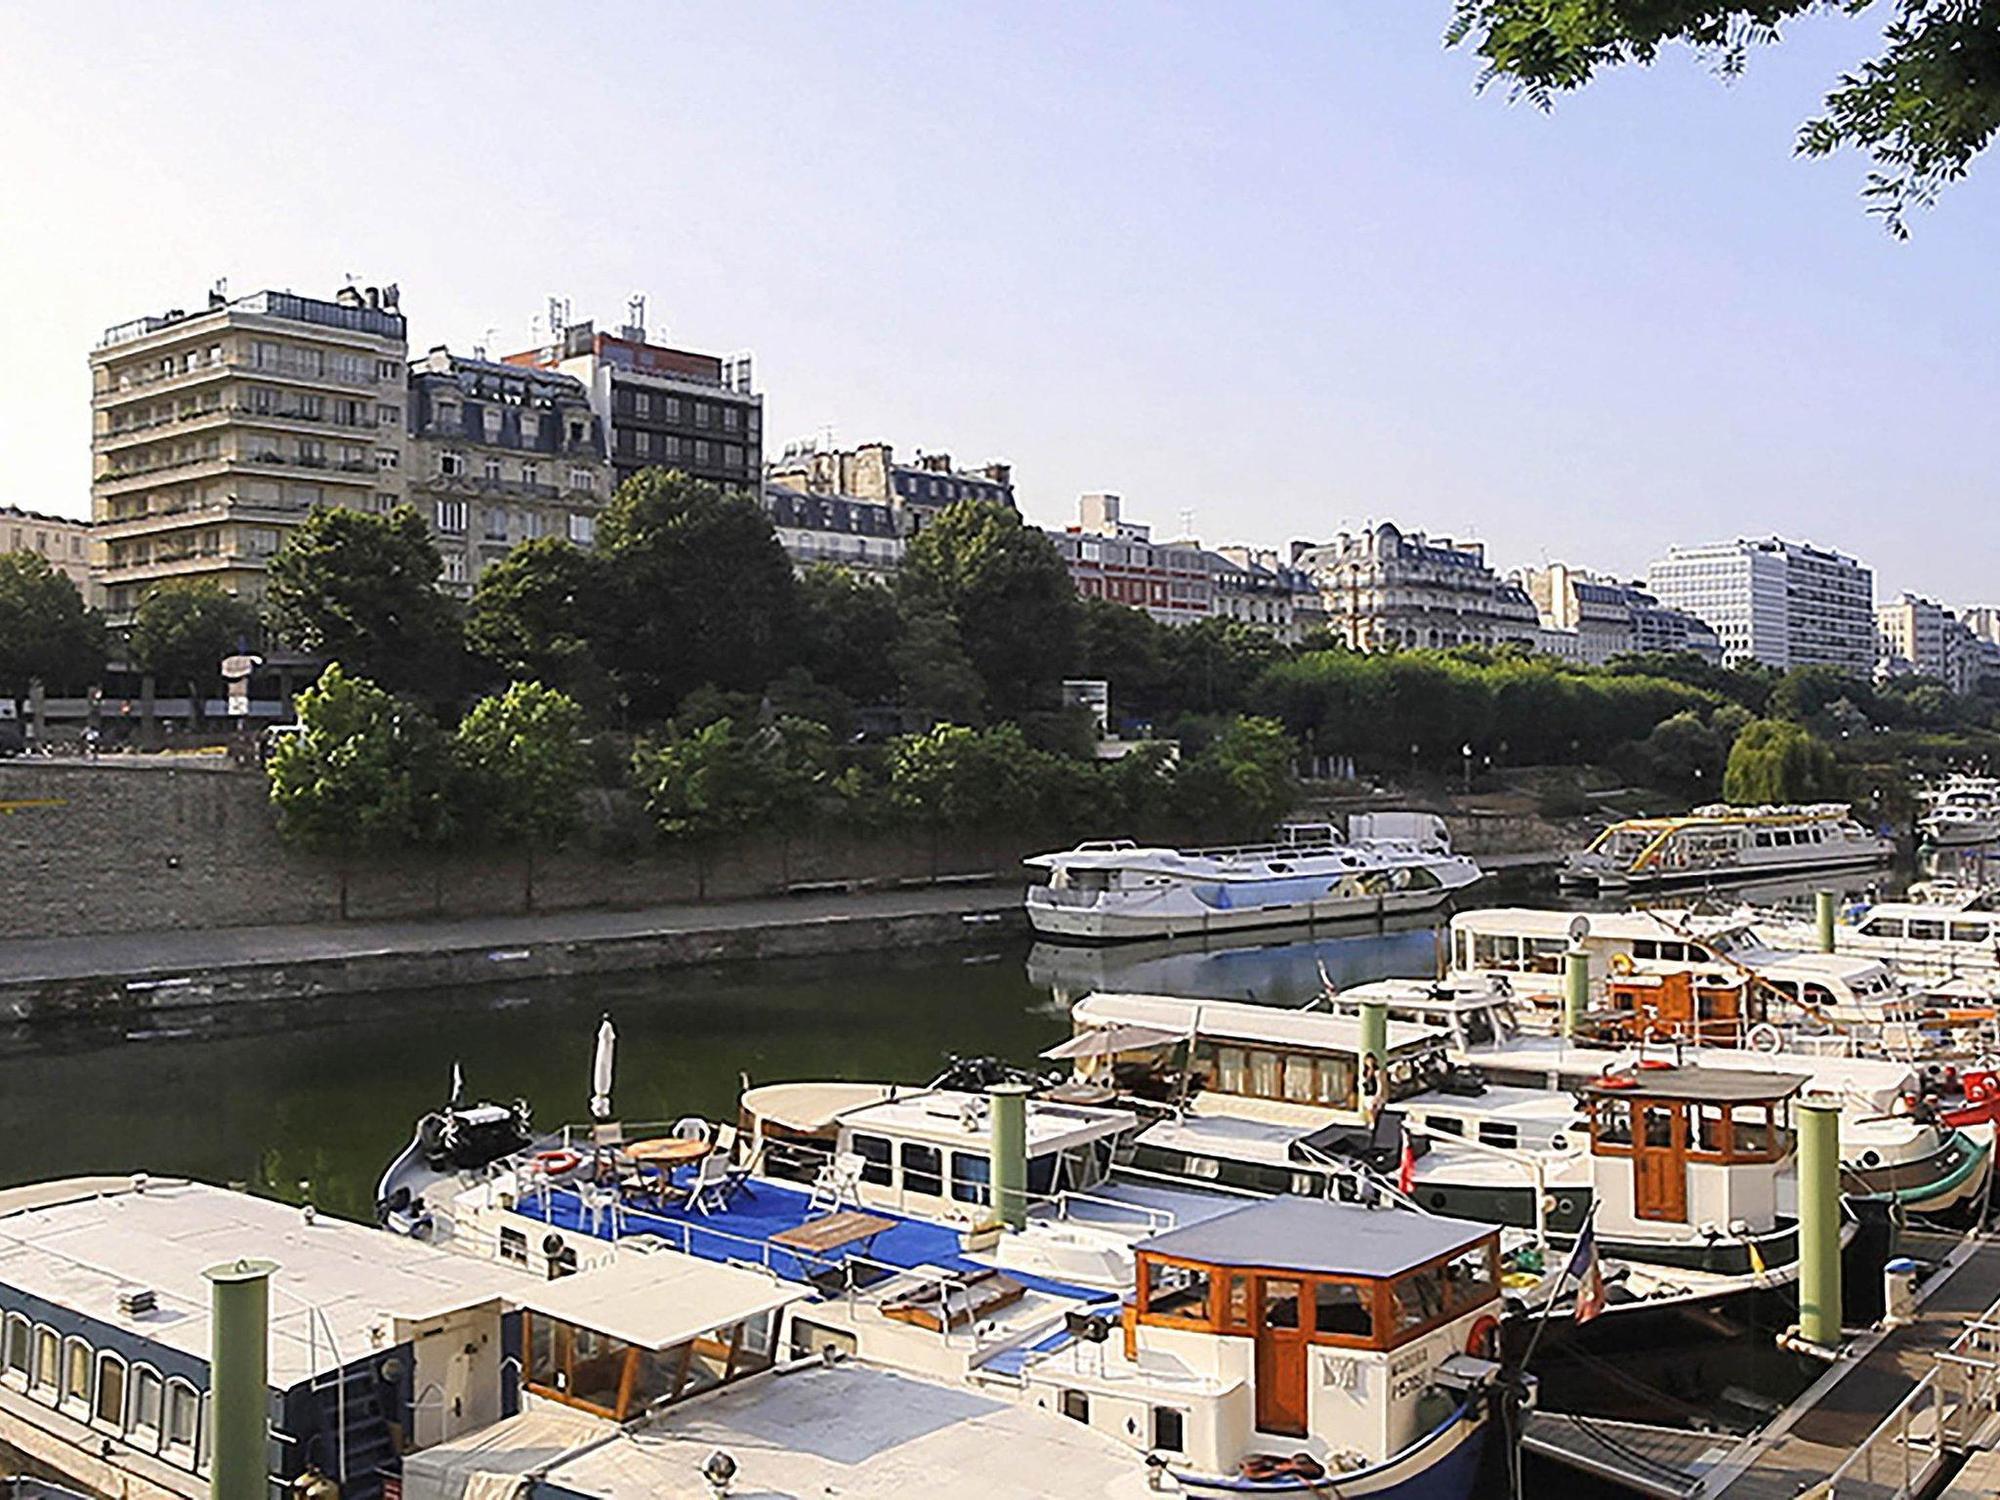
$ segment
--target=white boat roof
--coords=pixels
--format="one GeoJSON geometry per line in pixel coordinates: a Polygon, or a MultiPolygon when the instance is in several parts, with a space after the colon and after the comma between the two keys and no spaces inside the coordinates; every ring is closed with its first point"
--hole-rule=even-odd
{"type": "MultiPolygon", "coordinates": [[[[939,1089],[916,1089],[841,1114],[841,1127],[904,1139],[922,1139],[955,1146],[974,1144],[982,1147],[989,1141],[990,1117],[985,1094],[939,1089]],[[968,1130],[967,1119],[976,1118],[976,1125],[968,1130]]],[[[1027,1146],[1030,1155],[1039,1155],[1127,1131],[1138,1122],[1134,1113],[1123,1109],[1078,1105],[1032,1098],[1026,1101],[1027,1146]]]]}
{"type": "Polygon", "coordinates": [[[808,1289],[783,1282],[768,1272],[735,1267],[669,1251],[625,1254],[611,1264],[550,1281],[535,1281],[515,1299],[529,1311],[651,1350],[662,1350],[777,1309],[809,1295],[808,1289]]]}
{"type": "Polygon", "coordinates": [[[1855,920],[1859,922],[1878,915],[1914,917],[1932,920],[1973,920],[1984,919],[1990,922],[2000,922],[2000,913],[1974,905],[1984,897],[1984,892],[1967,892],[1948,901],[1884,901],[1871,904],[1855,920]]]}
{"type": "Polygon", "coordinates": [[[1286,1195],[1272,1198],[1144,1240],[1133,1247],[1140,1252],[1228,1267],[1256,1267],[1316,1274],[1390,1277],[1483,1242],[1497,1232],[1489,1226],[1394,1209],[1377,1210],[1322,1199],[1286,1195]]]}
{"type": "MultiPolygon", "coordinates": [[[[1359,1019],[1324,1012],[1286,1009],[1246,1002],[1119,992],[1098,992],[1079,999],[1070,1012],[1074,1028],[1136,1024],[1216,1040],[1250,1042],[1358,1054],[1362,1040],[1359,1019]]],[[[1434,1045],[1448,1039],[1440,1029],[1390,1020],[1386,1026],[1389,1052],[1434,1045]]]]}
{"type": "Polygon", "coordinates": [[[0,1282],[141,1338],[205,1361],[210,1355],[210,1288],[203,1269],[242,1258],[270,1259],[280,1267],[271,1278],[269,1380],[280,1390],[339,1365],[335,1347],[351,1360],[392,1340],[394,1320],[422,1321],[494,1301],[513,1306],[540,1281],[519,1268],[449,1252],[322,1214],[308,1224],[301,1209],[203,1183],[165,1180],[107,1188],[102,1179],[80,1179],[0,1192],[0,1282]],[[151,1288],[158,1304],[153,1312],[127,1316],[118,1309],[121,1291],[151,1288]]]}
{"type": "MultiPolygon", "coordinates": [[[[1589,924],[1587,938],[1622,940],[1645,939],[1688,940],[1684,932],[1698,938],[1712,932],[1732,930],[1744,924],[1737,922],[1693,921],[1684,909],[1662,909],[1656,914],[1645,910],[1607,913],[1583,913],[1589,924]]],[[[1579,912],[1535,908],[1491,907],[1455,913],[1450,921],[1451,930],[1565,940],[1579,912]]]]}
{"type": "Polygon", "coordinates": [[[807,1133],[830,1129],[843,1113],[889,1098],[898,1091],[894,1084],[827,1081],[808,1081],[763,1085],[744,1092],[739,1106],[753,1117],[807,1133]]]}
{"type": "Polygon", "coordinates": [[[950,1386],[852,1361],[788,1375],[740,1382],[666,1409],[646,1427],[622,1433],[613,1423],[534,1399],[520,1416],[405,1457],[405,1484],[413,1494],[489,1493],[478,1476],[542,1476],[565,1491],[612,1500],[712,1500],[716,1492],[701,1472],[711,1453],[726,1452],[738,1466],[731,1493],[773,1497],[840,1495],[848,1500],[900,1500],[969,1482],[989,1500],[1036,1500],[1049,1495],[1093,1496],[1108,1500],[1144,1500],[1149,1493],[1142,1457],[1107,1435],[1041,1408],[962,1386],[950,1386]]]}
{"type": "Polygon", "coordinates": [[[1165,847],[1089,848],[1051,852],[1026,858],[1022,864],[1041,869],[1149,871],[1211,880],[1268,879],[1275,875],[1319,875],[1343,869],[1362,870],[1390,866],[1450,861],[1462,864],[1463,857],[1427,852],[1410,840],[1383,838],[1321,845],[1260,847],[1238,851],[1185,851],[1165,847]],[[1274,871],[1272,860],[1287,868],[1274,871]]]}

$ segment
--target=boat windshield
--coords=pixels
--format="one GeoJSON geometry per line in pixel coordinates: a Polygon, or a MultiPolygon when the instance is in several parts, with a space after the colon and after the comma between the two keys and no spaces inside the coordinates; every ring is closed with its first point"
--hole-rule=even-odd
{"type": "Polygon", "coordinates": [[[1500,1041],[1513,1039],[1520,1034],[1519,1021],[1511,1005],[1493,1005],[1466,1010],[1462,1018],[1462,1030],[1464,1042],[1467,1046],[1488,1046],[1500,1041]]]}

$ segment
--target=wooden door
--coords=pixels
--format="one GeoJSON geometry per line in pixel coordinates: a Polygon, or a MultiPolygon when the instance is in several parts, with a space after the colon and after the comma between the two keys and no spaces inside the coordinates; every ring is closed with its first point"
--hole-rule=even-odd
{"type": "Polygon", "coordinates": [[[1635,1212],[1638,1218],[1674,1222],[1687,1221],[1686,1144],[1684,1108],[1678,1103],[1640,1102],[1634,1107],[1633,1156],[1635,1212]]]}
{"type": "Polygon", "coordinates": [[[1256,1351],[1256,1428],[1265,1433],[1303,1437],[1307,1431],[1306,1333],[1302,1326],[1304,1283],[1293,1278],[1258,1277],[1255,1332],[1256,1351]]]}

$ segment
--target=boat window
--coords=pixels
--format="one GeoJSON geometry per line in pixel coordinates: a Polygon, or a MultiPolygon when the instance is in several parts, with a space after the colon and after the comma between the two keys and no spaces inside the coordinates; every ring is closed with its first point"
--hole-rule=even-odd
{"type": "Polygon", "coordinates": [[[1310,1055],[1290,1054],[1283,1059],[1283,1097],[1286,1101],[1311,1104],[1317,1101],[1317,1071],[1314,1059],[1310,1055]]]}
{"type": "Polygon", "coordinates": [[[1989,929],[1983,924],[1968,922],[1952,922],[1950,926],[1950,940],[1957,943],[1982,943],[1987,940],[1989,929]]]}
{"type": "Polygon", "coordinates": [[[1180,1455],[1185,1452],[1185,1415],[1180,1409],[1155,1406],[1152,1410],[1151,1449],[1180,1455]]]}
{"type": "Polygon", "coordinates": [[[619,1389],[622,1382],[628,1346],[625,1342],[582,1327],[570,1327],[571,1354],[570,1363],[570,1394],[572,1398],[609,1411],[617,1410],[619,1389]]]}
{"type": "Polygon", "coordinates": [[[1249,1053],[1249,1074],[1250,1084],[1247,1092],[1253,1096],[1266,1099],[1277,1099],[1281,1097],[1281,1059],[1279,1054],[1270,1051],[1256,1050],[1249,1053]]]}
{"type": "Polygon", "coordinates": [[[1693,1149],[1698,1153],[1719,1157],[1726,1156],[1728,1148],[1728,1113],[1726,1107],[1716,1104],[1700,1104],[1695,1108],[1693,1149]]]}
{"type": "Polygon", "coordinates": [[[1478,1125],[1478,1140],[1484,1144],[1507,1149],[1515,1149],[1519,1143],[1518,1127],[1512,1123],[1485,1121],[1478,1125]]]}
{"type": "Polygon", "coordinates": [[[1633,942],[1632,949],[1633,957],[1637,959],[1656,959],[1660,957],[1660,945],[1656,940],[1648,939],[1638,939],[1633,942]]]}
{"type": "Polygon", "coordinates": [[[1067,1389],[1061,1393],[1060,1405],[1062,1415],[1067,1418],[1088,1425],[1090,1420],[1089,1394],[1079,1390],[1067,1389]]]}
{"type": "Polygon", "coordinates": [[[39,1327],[36,1331],[36,1349],[33,1382],[35,1390],[52,1396],[57,1387],[60,1344],[59,1336],[51,1329],[39,1327]]]}
{"type": "Polygon", "coordinates": [[[1222,1308],[1222,1327],[1230,1329],[1248,1329],[1250,1325],[1251,1296],[1250,1291],[1250,1279],[1247,1273],[1233,1272],[1228,1275],[1224,1302],[1222,1308]]]}
{"type": "Polygon", "coordinates": [[[1241,1047],[1217,1047],[1215,1054],[1215,1087],[1218,1092],[1239,1096],[1248,1093],[1248,1071],[1247,1054],[1241,1047]]]}
{"type": "Polygon", "coordinates": [[[1649,1104],[1641,1107],[1641,1118],[1643,1125],[1644,1144],[1649,1148],[1664,1149],[1674,1146],[1674,1124],[1679,1111],[1677,1106],[1668,1104],[1649,1104]]]}
{"type": "Polygon", "coordinates": [[[1807,1004],[1822,1007],[1831,1006],[1834,1002],[1834,996],[1826,986],[1816,983],[1807,983],[1804,987],[1804,999],[1807,1004]]]}
{"type": "Polygon", "coordinates": [[[934,1146],[905,1142],[899,1147],[903,1189],[911,1193],[934,1197],[943,1197],[943,1163],[941,1150],[934,1146]]]}
{"type": "Polygon", "coordinates": [[[167,1389],[165,1443],[170,1448],[180,1448],[192,1452],[196,1441],[200,1403],[199,1394],[192,1384],[179,1379],[169,1382],[167,1389]]]}
{"type": "Polygon", "coordinates": [[[952,1173],[951,1196],[957,1201],[984,1205],[990,1203],[990,1162],[987,1155],[954,1151],[952,1155],[952,1173]]]}
{"type": "Polygon", "coordinates": [[[851,1138],[852,1150],[864,1159],[861,1175],[863,1182],[884,1186],[892,1183],[890,1141],[884,1137],[856,1133],[851,1138]]]}
{"type": "Polygon", "coordinates": [[[1427,1128],[1433,1132],[1459,1136],[1463,1135],[1463,1120],[1453,1117],[1428,1116],[1425,1121],[1427,1128]]]}
{"type": "Polygon", "coordinates": [[[1322,1057],[1318,1060],[1316,1094],[1313,1102],[1328,1107],[1352,1107],[1356,1101],[1356,1068],[1354,1059],[1346,1057],[1322,1057]]]}
{"type": "Polygon", "coordinates": [[[1317,1333],[1342,1337],[1370,1340],[1374,1334],[1372,1300],[1363,1289],[1349,1283],[1321,1280],[1315,1283],[1314,1329],[1317,1333]]]}
{"type": "Polygon", "coordinates": [[[98,1360],[96,1397],[93,1410],[96,1420],[122,1430],[124,1415],[126,1366],[118,1355],[107,1352],[99,1355],[98,1360]]]}
{"type": "Polygon", "coordinates": [[[1473,967],[1470,958],[1471,946],[1470,935],[1462,930],[1454,933],[1454,966],[1462,971],[1473,967]]]}
{"type": "Polygon", "coordinates": [[[1622,1148],[1628,1148],[1632,1142],[1630,1106],[1626,1100],[1599,1098],[1593,1104],[1593,1140],[1601,1145],[1622,1148]]]}
{"type": "Polygon", "coordinates": [[[142,1366],[134,1372],[132,1380],[132,1397],[129,1408],[128,1433],[146,1446],[157,1447],[159,1441],[163,1395],[163,1380],[155,1370],[142,1366]]]}
{"type": "Polygon", "coordinates": [[[1756,847],[1767,848],[1772,845],[1772,837],[1769,831],[1760,829],[1754,833],[1754,843],[1756,847]]]}
{"type": "Polygon", "coordinates": [[[1511,935],[1476,933],[1473,942],[1474,967],[1513,968],[1517,966],[1520,954],[1519,941],[1511,935]]]}
{"type": "Polygon", "coordinates": [[[1419,1329],[1441,1318],[1445,1312],[1445,1285],[1442,1267],[1432,1266],[1401,1276],[1391,1287],[1391,1302],[1396,1332],[1400,1334],[1419,1329]]]}
{"type": "Polygon", "coordinates": [[[1862,935],[1899,938],[1904,936],[1904,925],[1901,918],[1875,917],[1866,922],[1860,930],[1862,935]]]}
{"type": "Polygon", "coordinates": [[[1564,940],[1543,938],[1530,940],[1531,955],[1525,967],[1531,972],[1547,974],[1561,973],[1567,945],[1564,940]]]}
{"type": "Polygon", "coordinates": [[[663,1350],[640,1350],[634,1369],[630,1406],[633,1412],[642,1411],[659,1401],[673,1396],[679,1388],[683,1367],[690,1354],[690,1344],[682,1343],[663,1350]]]}
{"type": "Polygon", "coordinates": [[[1774,1137],[1768,1104],[1735,1105],[1732,1116],[1732,1124],[1735,1156],[1740,1160],[1774,1156],[1774,1137]]]}
{"type": "Polygon", "coordinates": [[[1300,1328],[1300,1306],[1302,1283],[1296,1280],[1269,1278],[1262,1281],[1262,1326],[1267,1329],[1296,1330],[1300,1328]]]}
{"type": "Polygon", "coordinates": [[[80,1337],[71,1337],[65,1342],[62,1399],[65,1406],[74,1403],[87,1407],[90,1392],[92,1352],[88,1343],[80,1337]]]}
{"type": "Polygon", "coordinates": [[[1449,1308],[1453,1315],[1491,1300],[1497,1288],[1496,1249],[1489,1241],[1467,1250],[1445,1262],[1443,1269],[1449,1308]]]}
{"type": "Polygon", "coordinates": [[[1942,921],[1936,920],[1912,918],[1907,925],[1907,936],[1913,940],[1938,941],[1944,937],[1944,925],[1942,921]]]}
{"type": "Polygon", "coordinates": [[[1054,1192],[1057,1158],[1053,1153],[1030,1158],[1027,1165],[1027,1190],[1031,1196],[1039,1198],[1049,1197],[1054,1192]]]}
{"type": "Polygon", "coordinates": [[[5,1319],[4,1349],[0,1349],[0,1371],[25,1384],[30,1374],[32,1341],[29,1322],[25,1316],[14,1312],[5,1319]]]}
{"type": "Polygon", "coordinates": [[[1210,1316],[1211,1271],[1206,1267],[1149,1258],[1145,1311],[1148,1316],[1207,1324],[1210,1316]]]}
{"type": "Polygon", "coordinates": [[[498,1244],[499,1259],[503,1262],[528,1265],[529,1257],[525,1231],[514,1228],[503,1226],[499,1229],[498,1244]]]}

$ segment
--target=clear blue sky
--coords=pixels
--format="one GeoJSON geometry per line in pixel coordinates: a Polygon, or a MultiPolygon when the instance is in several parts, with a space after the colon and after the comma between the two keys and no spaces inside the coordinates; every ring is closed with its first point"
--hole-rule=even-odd
{"type": "Polygon", "coordinates": [[[413,344],[521,346],[550,293],[609,325],[634,291],[687,347],[756,352],[770,447],[817,432],[1014,462],[1022,505],[1038,521],[1068,519],[1079,490],[1112,489],[1164,533],[1189,510],[1204,540],[1282,543],[1374,519],[1484,539],[1502,567],[1551,557],[1632,572],[1670,542],[1774,531],[1853,551],[1876,568],[1878,594],[1914,587],[1953,602],[1998,598],[1995,442],[2000,164],[1987,163],[1898,245],[1857,207],[1863,162],[1795,160],[1789,143],[1837,70],[1868,54],[1878,22],[1815,21],[1726,87],[1686,55],[1605,79],[1548,115],[1474,91],[1475,59],[1441,48],[1447,0],[1339,0],[1267,5],[680,5],[0,5],[0,268],[11,291],[12,357],[0,363],[0,501],[81,514],[87,509],[87,349],[106,324],[199,300],[214,278],[328,294],[347,276],[401,283],[413,344]]]}

